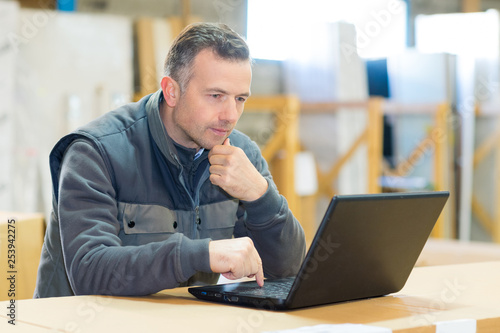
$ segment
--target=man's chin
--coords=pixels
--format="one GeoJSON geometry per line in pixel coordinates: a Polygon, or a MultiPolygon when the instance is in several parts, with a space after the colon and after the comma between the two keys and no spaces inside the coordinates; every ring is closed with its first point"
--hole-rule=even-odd
{"type": "Polygon", "coordinates": [[[198,141],[199,146],[207,150],[210,150],[214,147],[218,145],[223,145],[225,141],[229,136],[231,134],[232,130],[223,135],[224,136],[214,135],[214,134],[210,132],[206,133],[208,135],[206,135],[198,141]]]}
{"type": "Polygon", "coordinates": [[[222,140],[219,140],[208,142],[203,143],[205,144],[199,145],[206,150],[210,150],[214,147],[218,145],[223,145],[225,138],[221,141],[222,140]]]}

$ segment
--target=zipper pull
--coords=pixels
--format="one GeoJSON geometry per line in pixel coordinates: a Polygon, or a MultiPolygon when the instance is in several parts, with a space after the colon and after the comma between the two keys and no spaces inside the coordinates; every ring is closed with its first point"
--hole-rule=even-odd
{"type": "Polygon", "coordinates": [[[196,206],[195,209],[196,218],[195,223],[199,225],[201,224],[201,221],[199,213],[199,206],[196,206]]]}

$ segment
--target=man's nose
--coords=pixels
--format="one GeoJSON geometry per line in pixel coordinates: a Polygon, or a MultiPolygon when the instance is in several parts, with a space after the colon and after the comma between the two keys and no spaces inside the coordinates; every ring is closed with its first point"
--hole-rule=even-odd
{"type": "Polygon", "coordinates": [[[233,123],[237,121],[239,116],[239,109],[237,104],[235,100],[229,99],[224,104],[224,106],[220,114],[220,119],[229,122],[233,123]]]}

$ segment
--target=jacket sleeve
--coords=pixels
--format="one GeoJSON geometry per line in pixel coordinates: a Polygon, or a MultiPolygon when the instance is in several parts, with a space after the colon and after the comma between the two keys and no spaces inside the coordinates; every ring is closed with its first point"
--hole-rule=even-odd
{"type": "Polygon", "coordinates": [[[153,293],[163,289],[172,288],[187,280],[197,271],[210,272],[208,248],[209,239],[192,240],[180,234],[174,234],[164,241],[137,246],[123,246],[118,235],[122,227],[117,218],[117,203],[110,176],[102,157],[92,144],[81,139],[72,143],[65,152],[59,176],[59,198],[57,204],[65,268],[74,294],[133,295],[144,295],[153,293]]]}
{"type": "Polygon", "coordinates": [[[255,166],[268,182],[268,188],[265,194],[257,200],[250,202],[242,201],[238,221],[235,227],[235,237],[249,236],[253,241],[263,262],[265,277],[282,277],[296,275],[305,256],[306,246],[304,232],[300,224],[290,210],[285,197],[279,193],[270,173],[267,164],[256,144],[252,142],[255,148],[247,151],[247,155],[255,166]]]}

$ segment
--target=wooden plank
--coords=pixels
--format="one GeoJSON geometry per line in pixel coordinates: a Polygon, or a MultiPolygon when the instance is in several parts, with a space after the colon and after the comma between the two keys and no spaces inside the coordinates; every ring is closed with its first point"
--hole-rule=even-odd
{"type": "Polygon", "coordinates": [[[369,103],[366,101],[348,101],[344,102],[312,103],[301,103],[301,113],[306,114],[331,113],[335,112],[339,109],[346,108],[367,108],[369,103]]]}
{"type": "Polygon", "coordinates": [[[379,184],[379,179],[382,174],[383,146],[383,120],[382,110],[383,98],[374,98],[369,101],[367,130],[368,162],[369,167],[368,170],[368,189],[369,193],[381,193],[381,187],[379,184]]]}
{"type": "Polygon", "coordinates": [[[306,245],[308,249],[313,239],[317,229],[317,218],[316,214],[317,196],[315,195],[310,195],[308,196],[303,196],[299,198],[300,202],[300,222],[304,230],[305,235],[306,239],[306,245]]]}
{"type": "Polygon", "coordinates": [[[183,27],[185,27],[190,23],[191,11],[191,5],[190,0],[181,0],[182,4],[182,23],[183,27]]]}
{"type": "Polygon", "coordinates": [[[489,154],[491,153],[496,146],[498,146],[500,139],[500,132],[496,131],[480,144],[480,146],[474,151],[473,167],[476,168],[481,161],[489,154]]]}
{"type": "Polygon", "coordinates": [[[393,169],[389,169],[388,172],[392,175],[401,177],[405,177],[411,169],[411,166],[416,164],[421,158],[421,157],[426,150],[426,147],[431,139],[430,138],[430,134],[420,141],[410,153],[408,157],[399,162],[397,166],[393,169]]]}
{"type": "Polygon", "coordinates": [[[300,103],[297,97],[293,96],[279,95],[274,96],[253,96],[246,101],[245,106],[245,112],[273,112],[276,117],[276,125],[274,133],[262,149],[262,154],[272,169],[273,177],[280,192],[287,200],[289,207],[300,221],[300,201],[298,196],[295,191],[295,156],[299,149],[298,126],[298,117],[300,110],[300,103]]]}
{"type": "Polygon", "coordinates": [[[479,222],[488,233],[492,234],[494,228],[495,222],[490,215],[479,201],[475,195],[472,195],[471,203],[471,207],[472,211],[476,216],[477,217],[479,222]]]}
{"type": "Polygon", "coordinates": [[[268,112],[268,111],[272,110],[276,112],[285,108],[287,101],[287,95],[274,95],[272,96],[251,96],[245,103],[245,110],[248,110],[252,112],[259,111],[264,111],[268,112]]]}
{"type": "Polygon", "coordinates": [[[436,103],[406,103],[390,102],[386,101],[383,106],[384,114],[435,114],[436,110],[436,103]]]}
{"type": "Polygon", "coordinates": [[[295,189],[295,157],[299,148],[298,121],[298,117],[300,109],[300,103],[297,97],[288,96],[286,99],[286,106],[279,111],[278,116],[278,126],[285,126],[285,140],[283,161],[282,174],[282,181],[281,188],[292,210],[295,209],[298,214],[299,206],[299,199],[295,189]]]}
{"type": "MultiPolygon", "coordinates": [[[[431,139],[435,146],[434,157],[434,174],[435,190],[439,191],[446,190],[445,156],[446,152],[446,143],[447,137],[442,138],[431,135],[431,139]]],[[[433,130],[434,133],[447,133],[446,128],[446,123],[447,105],[440,104],[437,108],[435,118],[435,127],[433,130]]],[[[432,232],[432,236],[442,238],[446,235],[446,228],[444,218],[444,213],[441,213],[432,232]]]]}
{"type": "Polygon", "coordinates": [[[348,162],[357,150],[367,139],[368,131],[365,129],[358,137],[354,142],[346,153],[341,156],[326,175],[326,180],[330,182],[337,178],[339,174],[341,169],[344,165],[344,164],[348,162]]]}
{"type": "Polygon", "coordinates": [[[202,22],[203,18],[198,16],[194,16],[190,15],[188,19],[181,17],[174,16],[168,18],[169,23],[171,28],[172,34],[175,37],[180,34],[185,27],[189,24],[191,24],[197,22],[202,22]]]}
{"type": "MultiPolygon", "coordinates": [[[[436,111],[436,103],[410,103],[412,104],[395,102],[380,99],[382,104],[381,106],[384,114],[434,114],[436,111]]],[[[363,101],[330,102],[326,103],[301,103],[301,112],[304,114],[310,114],[333,113],[342,108],[368,108],[371,100],[363,101]]]]}
{"type": "Polygon", "coordinates": [[[263,156],[267,161],[271,161],[276,155],[281,148],[285,145],[286,136],[286,132],[284,128],[282,127],[281,127],[277,129],[273,135],[261,150],[263,156]]]}
{"type": "Polygon", "coordinates": [[[462,0],[462,10],[464,13],[473,12],[480,12],[481,10],[481,0],[462,0]]]}
{"type": "Polygon", "coordinates": [[[135,25],[136,30],[137,48],[137,54],[139,82],[139,88],[136,92],[135,100],[156,91],[158,86],[156,72],[156,63],[154,45],[154,38],[153,19],[147,18],[138,18],[135,25]]]}
{"type": "Polygon", "coordinates": [[[494,196],[496,200],[495,209],[495,221],[492,232],[492,237],[495,242],[500,243],[500,204],[498,204],[500,200],[500,179],[499,175],[500,165],[500,147],[497,140],[497,144],[495,152],[495,176],[492,178],[495,179],[495,186],[496,192],[494,196]]]}
{"type": "Polygon", "coordinates": [[[15,271],[16,280],[15,297],[16,300],[27,299],[31,299],[34,293],[39,262],[44,237],[45,229],[44,219],[42,213],[25,213],[0,211],[0,254],[4,259],[0,261],[0,270],[6,274],[0,281],[0,301],[6,300],[10,299],[7,292],[10,288],[10,282],[6,279],[8,271],[15,271]],[[12,254],[12,245],[17,249],[14,269],[8,267],[8,254],[12,254]],[[12,239],[14,229],[16,237],[12,239]]]}
{"type": "Polygon", "coordinates": [[[356,139],[347,150],[334,164],[329,171],[325,172],[318,170],[319,188],[320,193],[329,197],[337,193],[332,187],[333,182],[338,178],[341,170],[363,144],[366,144],[368,157],[368,191],[371,193],[379,193],[381,190],[378,180],[382,172],[382,106],[385,101],[381,98],[372,98],[367,101],[359,101],[335,103],[312,103],[302,104],[301,113],[305,109],[307,114],[322,113],[333,113],[341,108],[352,107],[356,108],[363,107],[367,109],[367,115],[368,119],[366,128],[356,139]]]}

